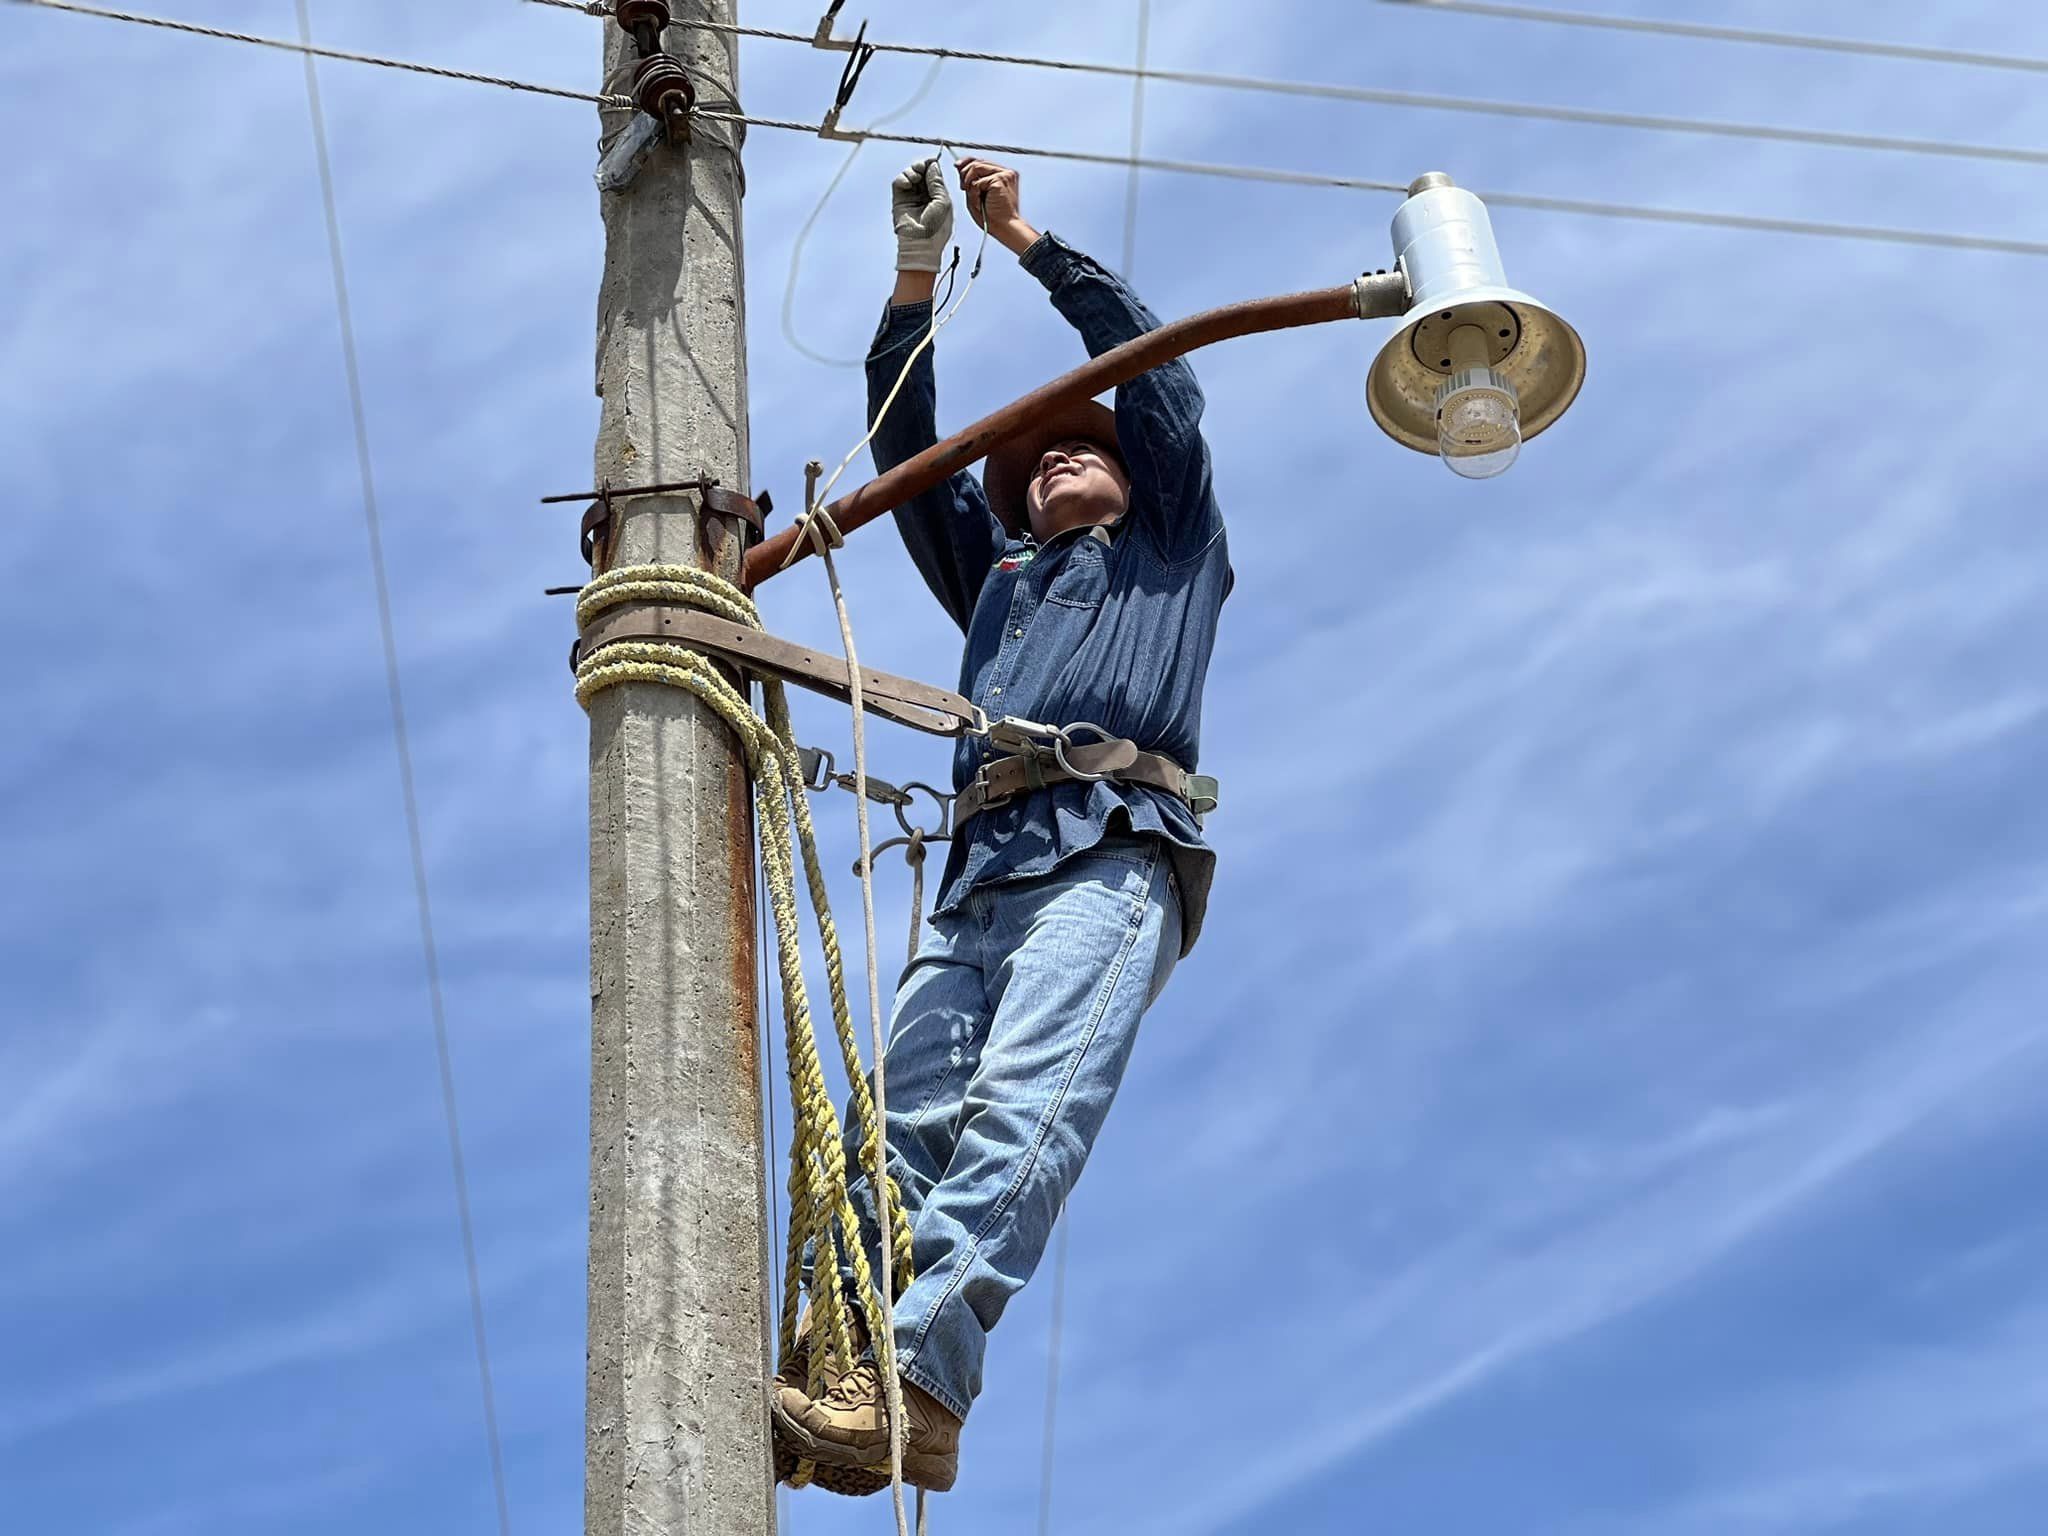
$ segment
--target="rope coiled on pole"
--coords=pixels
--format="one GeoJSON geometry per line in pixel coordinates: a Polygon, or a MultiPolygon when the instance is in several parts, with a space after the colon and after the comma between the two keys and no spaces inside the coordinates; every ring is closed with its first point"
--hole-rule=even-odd
{"type": "MultiPolygon", "coordinates": [[[[796,863],[801,860],[824,956],[830,1006],[866,1166],[880,1166],[882,1127],[861,1059],[845,982],[844,967],[798,758],[784,684],[763,679],[763,713],[707,657],[672,642],[614,642],[579,659],[575,696],[587,710],[596,694],[626,683],[649,683],[683,689],[703,702],[734,732],[756,787],[757,818],[781,979],[793,1121],[788,1189],[790,1216],[777,1356],[786,1359],[794,1348],[800,1292],[812,1308],[808,1390],[819,1397],[829,1379],[848,1372],[858,1359],[847,1306],[860,1307],[873,1340],[892,1336],[851,1204],[840,1124],[825,1078],[803,971],[796,892],[796,863]],[[852,1297],[846,1296],[841,1260],[852,1270],[852,1297]],[[808,1281],[803,1274],[806,1248],[811,1260],[808,1281]]],[[[762,628],[757,608],[739,587],[708,571],[674,564],[620,567],[595,577],[578,595],[578,628],[622,603],[653,602],[697,607],[733,623],[762,628]]],[[[889,1223],[898,1291],[912,1279],[910,1226],[892,1179],[877,1186],[882,1221],[889,1223]]],[[[795,1483],[809,1481],[810,1463],[799,1463],[795,1483]]]]}

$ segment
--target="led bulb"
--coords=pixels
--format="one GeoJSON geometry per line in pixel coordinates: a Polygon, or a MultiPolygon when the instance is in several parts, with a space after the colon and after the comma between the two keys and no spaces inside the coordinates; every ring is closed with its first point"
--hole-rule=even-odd
{"type": "Polygon", "coordinates": [[[1491,366],[1464,368],[1450,376],[1437,390],[1436,411],[1439,452],[1448,468],[1463,478],[1488,479],[1505,472],[1515,461],[1521,445],[1518,396],[1511,382],[1491,366]]]}

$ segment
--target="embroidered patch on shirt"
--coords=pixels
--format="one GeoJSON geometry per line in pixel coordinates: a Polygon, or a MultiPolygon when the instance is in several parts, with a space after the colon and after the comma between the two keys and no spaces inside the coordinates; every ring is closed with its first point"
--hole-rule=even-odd
{"type": "Polygon", "coordinates": [[[1028,548],[1015,555],[1006,555],[999,560],[997,567],[997,571],[1007,573],[1019,571],[1027,567],[1033,560],[1036,551],[1028,548]]]}

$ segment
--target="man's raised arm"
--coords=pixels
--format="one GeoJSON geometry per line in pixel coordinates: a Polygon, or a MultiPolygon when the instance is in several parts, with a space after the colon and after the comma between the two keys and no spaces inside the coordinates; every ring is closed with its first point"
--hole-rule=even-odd
{"type": "MultiPolygon", "coordinates": [[[[1167,560],[1174,563],[1203,552],[1223,530],[1213,492],[1209,450],[1199,428],[1205,400],[1190,364],[1183,357],[1158,366],[1118,387],[1115,395],[1118,435],[1132,483],[1132,513],[1147,527],[1167,560]]],[[[1021,265],[1046,287],[1056,308],[1077,330],[1092,358],[1158,327],[1161,322],[1117,275],[1052,234],[1039,232],[1021,216],[1018,172],[987,160],[962,160],[961,178],[971,217],[1020,258],[1021,265]]]]}
{"type": "MultiPolygon", "coordinates": [[[[867,357],[868,417],[873,426],[907,359],[932,323],[933,287],[952,228],[953,209],[935,156],[910,167],[892,182],[892,215],[898,246],[896,287],[867,357]]],[[[984,581],[1005,543],[1002,529],[990,512],[980,483],[964,470],[896,509],[893,515],[912,560],[947,613],[965,631],[984,581]]],[[[931,347],[917,358],[870,444],[877,472],[885,472],[937,442],[935,377],[931,347]]]]}

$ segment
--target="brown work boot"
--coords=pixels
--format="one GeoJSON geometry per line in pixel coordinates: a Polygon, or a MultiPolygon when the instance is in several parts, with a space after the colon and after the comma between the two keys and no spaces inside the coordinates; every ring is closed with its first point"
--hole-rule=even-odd
{"type": "MultiPolygon", "coordinates": [[[[785,1388],[807,1404],[811,1340],[811,1313],[807,1308],[798,1320],[794,1345],[777,1369],[771,1391],[771,1402],[779,1400],[785,1388]]],[[[887,1465],[878,1474],[871,1469],[815,1463],[810,1484],[849,1497],[866,1497],[889,1487],[887,1465]]],[[[800,1460],[807,1459],[778,1427],[773,1446],[774,1475],[778,1483],[792,1483],[800,1460]]],[[[857,1309],[849,1316],[855,1349],[866,1349],[869,1335],[864,1316],[857,1309]]],[[[824,1389],[828,1393],[841,1377],[828,1371],[824,1389]]]]}
{"type": "MultiPolygon", "coordinates": [[[[791,1351],[779,1364],[774,1377],[774,1391],[793,1386],[799,1393],[808,1392],[812,1323],[812,1313],[807,1306],[800,1314],[791,1351]]],[[[849,1329],[856,1357],[865,1352],[871,1342],[865,1314],[856,1307],[848,1310],[849,1329]]],[[[828,1369],[824,1388],[827,1392],[844,1373],[833,1373],[828,1369]]]]}
{"type": "MultiPolygon", "coordinates": [[[[886,1403],[881,1373],[870,1359],[855,1367],[823,1398],[813,1403],[799,1391],[784,1389],[776,1394],[773,1414],[778,1437],[805,1458],[826,1466],[879,1471],[886,1479],[890,1452],[886,1403]]],[[[913,1382],[901,1382],[905,1421],[902,1474],[907,1482],[939,1493],[951,1489],[957,1477],[960,1418],[913,1382]]]]}

